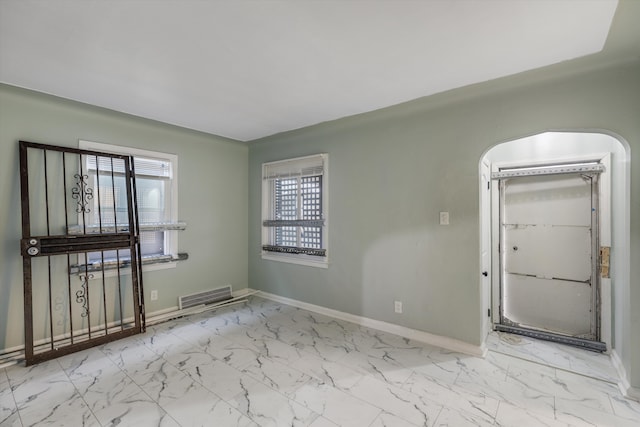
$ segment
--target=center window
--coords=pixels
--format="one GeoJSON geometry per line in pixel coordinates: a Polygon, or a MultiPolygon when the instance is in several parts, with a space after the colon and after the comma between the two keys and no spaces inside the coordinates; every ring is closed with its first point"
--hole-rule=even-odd
{"type": "MultiPolygon", "coordinates": [[[[80,148],[113,153],[132,155],[135,173],[136,198],[140,228],[140,249],[145,270],[149,270],[153,263],[153,269],[174,267],[177,254],[177,237],[174,231],[177,219],[177,155],[85,141],[80,141],[80,148]]],[[[123,161],[112,161],[109,157],[93,156],[86,156],[84,169],[88,179],[87,184],[92,190],[91,204],[85,232],[104,230],[118,231],[124,227],[128,227],[127,188],[123,161]]],[[[86,262],[93,264],[99,264],[116,260],[125,261],[130,258],[129,250],[88,252],[86,262]]]]}
{"type": "Polygon", "coordinates": [[[327,154],[317,155],[263,164],[263,258],[268,259],[323,267],[327,266],[327,218],[326,211],[327,189],[327,154]]]}

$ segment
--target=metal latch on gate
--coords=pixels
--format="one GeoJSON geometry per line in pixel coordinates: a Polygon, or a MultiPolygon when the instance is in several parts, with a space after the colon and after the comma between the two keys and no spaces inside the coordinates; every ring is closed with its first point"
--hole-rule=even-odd
{"type": "Polygon", "coordinates": [[[610,276],[609,268],[610,262],[610,247],[600,247],[600,269],[602,278],[609,278],[610,276]]]}
{"type": "Polygon", "coordinates": [[[40,252],[40,243],[38,239],[32,238],[27,239],[21,239],[21,243],[23,255],[34,256],[38,255],[40,252]]]}

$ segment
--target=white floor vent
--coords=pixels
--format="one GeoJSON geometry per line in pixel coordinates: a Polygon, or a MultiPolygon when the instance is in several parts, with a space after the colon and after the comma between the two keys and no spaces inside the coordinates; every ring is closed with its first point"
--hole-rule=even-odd
{"type": "Polygon", "coordinates": [[[231,285],[227,285],[227,286],[192,294],[179,297],[179,308],[180,310],[197,306],[209,304],[232,299],[231,285]]]}

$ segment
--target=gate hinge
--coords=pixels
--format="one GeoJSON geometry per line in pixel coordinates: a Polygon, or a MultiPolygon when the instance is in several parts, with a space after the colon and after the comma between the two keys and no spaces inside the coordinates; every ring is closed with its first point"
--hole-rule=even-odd
{"type": "Polygon", "coordinates": [[[487,309],[487,316],[490,317],[491,317],[491,309],[489,309],[491,308],[487,309]]]}

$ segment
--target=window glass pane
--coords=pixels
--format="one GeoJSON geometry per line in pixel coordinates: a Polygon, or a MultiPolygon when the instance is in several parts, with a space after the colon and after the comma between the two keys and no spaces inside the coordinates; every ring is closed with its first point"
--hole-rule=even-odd
{"type": "Polygon", "coordinates": [[[297,179],[279,179],[275,181],[275,219],[282,220],[290,220],[297,219],[297,196],[298,184],[297,179]]]}
{"type": "MultiPolygon", "coordinates": [[[[165,160],[159,160],[146,158],[134,157],[134,164],[136,176],[146,176],[172,178],[171,162],[165,160]]],[[[95,172],[97,167],[101,171],[107,171],[111,172],[112,168],[114,174],[124,175],[125,171],[124,160],[120,159],[115,159],[110,157],[87,155],[87,170],[95,172]]]]}
{"type": "MultiPolygon", "coordinates": [[[[129,224],[126,200],[127,194],[125,177],[120,175],[112,176],[110,171],[101,171],[99,177],[93,172],[92,176],[94,185],[98,190],[94,195],[92,213],[92,220],[95,225],[100,224],[100,220],[103,225],[113,224],[115,220],[119,224],[129,224]]],[[[136,177],[136,184],[139,224],[161,222],[170,220],[165,208],[166,204],[167,190],[169,181],[164,179],[147,177],[136,177]]],[[[165,246],[165,232],[159,231],[140,232],[141,252],[143,256],[164,254],[165,246]]],[[[115,259],[116,255],[115,251],[105,251],[103,255],[99,252],[89,253],[89,262],[101,262],[102,256],[106,259],[115,259]]],[[[129,258],[129,250],[120,250],[120,258],[129,258]]]]}
{"type": "Polygon", "coordinates": [[[148,232],[141,232],[140,235],[141,252],[143,256],[156,255],[160,255],[164,254],[164,237],[165,233],[161,231],[150,231],[148,232]]]}
{"type": "MultiPolygon", "coordinates": [[[[293,220],[297,219],[298,181],[296,177],[292,179],[279,179],[275,180],[275,219],[280,220],[293,220]]],[[[276,227],[275,234],[275,244],[283,246],[297,246],[297,227],[276,227]]]]}
{"type": "Polygon", "coordinates": [[[92,252],[87,255],[89,256],[88,263],[97,262],[102,262],[103,256],[105,261],[116,260],[119,254],[120,260],[125,260],[130,259],[130,249],[121,249],[117,251],[116,250],[104,251],[103,254],[100,252],[92,252]]]}
{"type": "Polygon", "coordinates": [[[137,198],[139,219],[140,223],[152,223],[165,221],[165,180],[151,179],[136,177],[136,184],[137,198]]]}
{"type": "Polygon", "coordinates": [[[114,218],[118,224],[128,224],[127,205],[127,199],[125,183],[125,178],[121,176],[114,176],[113,181],[110,173],[100,173],[99,179],[93,174],[94,187],[98,188],[97,194],[95,191],[93,196],[98,196],[93,199],[94,205],[92,210],[93,216],[92,220],[94,224],[100,224],[100,218],[103,225],[110,224],[114,224],[114,218]]]}
{"type": "Polygon", "coordinates": [[[276,245],[281,246],[297,246],[297,227],[276,227],[275,233],[276,235],[276,245]]]}
{"type": "Polygon", "coordinates": [[[300,247],[306,248],[321,249],[322,247],[322,232],[321,227],[302,227],[301,240],[300,247]]]}
{"type": "Polygon", "coordinates": [[[313,176],[311,177],[307,177],[301,178],[302,215],[302,219],[322,219],[322,197],[321,188],[322,176],[313,176]]]}
{"type": "MultiPolygon", "coordinates": [[[[321,190],[322,176],[313,176],[301,178],[302,219],[309,220],[317,220],[322,219],[322,192],[321,190]]],[[[321,227],[302,227],[300,247],[319,249],[322,247],[322,232],[321,227]]]]}
{"type": "MultiPolygon", "coordinates": [[[[310,177],[279,179],[274,182],[275,190],[275,220],[317,220],[322,219],[322,176],[312,176],[310,177]],[[301,210],[298,209],[298,199],[302,202],[301,210]]],[[[322,231],[321,227],[283,226],[275,228],[275,245],[290,246],[319,249],[322,248],[322,231]]]]}

